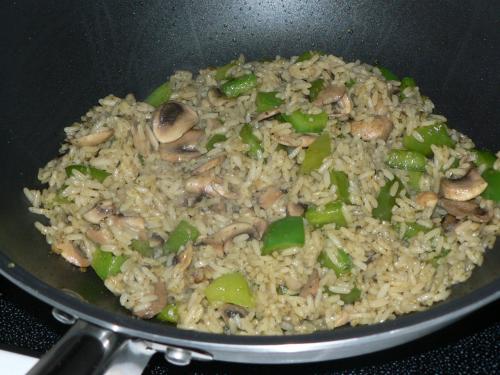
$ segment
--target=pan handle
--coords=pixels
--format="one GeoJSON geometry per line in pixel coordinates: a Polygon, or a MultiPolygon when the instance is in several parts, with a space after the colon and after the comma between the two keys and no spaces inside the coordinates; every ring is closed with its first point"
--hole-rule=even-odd
{"type": "Polygon", "coordinates": [[[132,339],[81,320],[78,320],[56,345],[47,352],[27,374],[32,375],[56,375],[69,374],[73,375],[106,374],[141,374],[152,356],[156,351],[144,342],[132,339]]]}

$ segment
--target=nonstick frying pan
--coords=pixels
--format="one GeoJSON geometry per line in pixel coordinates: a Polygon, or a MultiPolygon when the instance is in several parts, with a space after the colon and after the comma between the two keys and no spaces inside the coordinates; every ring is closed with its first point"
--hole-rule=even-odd
{"type": "Polygon", "coordinates": [[[103,373],[105,368],[129,366],[126,371],[140,371],[154,352],[161,351],[171,363],[186,364],[192,359],[260,363],[289,363],[317,361],[353,356],[397,345],[431,332],[500,297],[500,249],[498,245],[487,253],[483,265],[475,270],[470,280],[453,288],[452,297],[426,311],[414,313],[372,326],[346,327],[333,331],[285,337],[246,337],[217,335],[183,330],[153,322],[134,319],[125,311],[93,272],[82,273],[50,252],[43,238],[33,227],[33,221],[41,219],[28,213],[22,187],[35,186],[37,169],[55,156],[63,136],[62,127],[76,120],[101,97],[111,93],[121,96],[133,91],[140,99],[177,69],[196,70],[203,67],[221,65],[243,52],[249,60],[281,55],[292,56],[310,49],[324,50],[344,58],[385,65],[400,75],[414,76],[423,92],[435,102],[437,111],[448,117],[450,126],[470,135],[479,146],[499,150],[500,27],[500,3],[491,1],[250,1],[64,1],[36,1],[3,2],[0,6],[2,48],[0,132],[2,141],[0,156],[2,163],[0,183],[0,273],[38,298],[54,306],[54,317],[74,326],[58,345],[42,359],[32,373],[67,373],[71,364],[84,363],[72,373],[103,373]]]}

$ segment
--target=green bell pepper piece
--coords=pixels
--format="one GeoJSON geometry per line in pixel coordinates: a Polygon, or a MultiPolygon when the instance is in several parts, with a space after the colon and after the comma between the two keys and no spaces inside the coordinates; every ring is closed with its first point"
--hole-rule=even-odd
{"type": "Polygon", "coordinates": [[[176,227],[170,234],[168,238],[163,247],[164,253],[168,253],[177,252],[181,247],[185,245],[190,241],[195,242],[199,235],[199,231],[185,220],[181,220],[176,227]]]}
{"type": "Polygon", "coordinates": [[[260,139],[254,135],[252,131],[252,126],[249,124],[244,124],[239,134],[242,141],[250,147],[248,152],[249,156],[255,159],[260,159],[262,156],[263,150],[260,139]]]}
{"type": "Polygon", "coordinates": [[[352,269],[353,265],[351,256],[343,249],[339,248],[336,255],[336,259],[331,259],[326,251],[322,251],[318,257],[318,261],[321,266],[327,268],[332,269],[338,277],[349,272],[352,269]]]}
{"type": "Polygon", "coordinates": [[[350,203],[349,185],[349,181],[348,176],[345,172],[332,170],[330,172],[330,184],[336,186],[336,192],[338,201],[346,203],[350,203]]]}
{"type": "Polygon", "coordinates": [[[256,96],[256,110],[258,113],[265,112],[272,109],[279,107],[284,101],[276,96],[278,92],[258,92],[256,96]]]}
{"type": "Polygon", "coordinates": [[[221,91],[226,97],[233,98],[237,97],[251,90],[257,86],[257,77],[253,74],[248,74],[232,79],[224,83],[220,88],[221,91]]]}
{"type": "Polygon", "coordinates": [[[381,220],[390,221],[392,217],[392,209],[396,202],[396,198],[399,194],[403,188],[401,181],[397,178],[395,178],[387,182],[380,190],[377,198],[378,206],[372,210],[372,216],[377,219],[381,220]],[[394,183],[398,183],[398,188],[395,196],[391,196],[390,192],[394,183]]]}
{"type": "Polygon", "coordinates": [[[220,81],[228,78],[228,74],[231,68],[235,67],[239,64],[239,60],[234,60],[227,64],[219,67],[216,69],[215,76],[216,81],[220,81]]]}
{"type": "Polygon", "coordinates": [[[386,160],[386,164],[392,168],[401,169],[411,171],[424,172],[427,160],[425,156],[419,152],[395,149],[390,151],[386,160]]]}
{"type": "Polygon", "coordinates": [[[154,89],[151,93],[144,101],[149,104],[156,108],[160,106],[162,104],[168,101],[171,96],[172,92],[172,89],[170,81],[168,81],[154,89]]]}
{"type": "Polygon", "coordinates": [[[331,145],[329,136],[326,132],[317,138],[308,148],[305,152],[305,156],[301,166],[300,167],[300,173],[307,174],[320,167],[324,159],[331,154],[331,145]]]}
{"type": "Polygon", "coordinates": [[[349,79],[346,83],[345,81],[345,85],[348,89],[349,88],[353,87],[356,83],[356,80],[352,79],[349,79]]]}
{"type": "Polygon", "coordinates": [[[381,66],[377,66],[378,69],[381,73],[384,78],[388,81],[399,81],[399,77],[387,68],[381,66]]]}
{"type": "Polygon", "coordinates": [[[496,156],[491,152],[487,150],[474,149],[472,151],[474,158],[475,164],[479,167],[483,167],[484,169],[485,170],[493,168],[493,166],[496,160],[496,156]]]}
{"type": "Polygon", "coordinates": [[[170,303],[172,304],[168,304],[156,315],[156,319],[157,319],[164,322],[173,323],[177,323],[179,319],[178,306],[174,303],[170,303]]]}
{"type": "Polygon", "coordinates": [[[483,179],[488,183],[488,185],[481,195],[483,198],[497,202],[500,202],[500,171],[499,171],[492,169],[485,170],[482,175],[483,179]]]}
{"type": "Polygon", "coordinates": [[[296,216],[288,216],[273,222],[268,226],[262,238],[263,244],[261,251],[261,255],[269,255],[273,252],[283,250],[290,247],[303,246],[305,242],[304,224],[302,217],[296,216]]]}
{"type": "Polygon", "coordinates": [[[297,133],[321,133],[327,124],[328,118],[328,114],[325,112],[321,112],[317,114],[306,114],[299,110],[297,110],[288,115],[282,114],[280,118],[283,121],[289,122],[297,133]]]}
{"type": "Polygon", "coordinates": [[[87,175],[93,179],[98,181],[102,183],[107,177],[111,175],[111,174],[104,170],[85,165],[71,165],[65,168],[66,174],[69,177],[73,175],[73,171],[76,170],[81,173],[87,175]]]}
{"type": "Polygon", "coordinates": [[[346,294],[340,294],[340,299],[346,304],[353,304],[359,300],[360,300],[361,296],[361,290],[355,287],[348,293],[346,294]]]}
{"type": "Polygon", "coordinates": [[[311,50],[304,52],[300,55],[298,57],[296,61],[297,62],[302,62],[310,59],[315,55],[325,55],[325,52],[316,50],[311,50]]]}
{"type": "Polygon", "coordinates": [[[114,256],[111,252],[107,252],[103,251],[99,248],[96,248],[93,255],[92,263],[92,267],[98,276],[103,280],[107,279],[108,277],[113,276],[119,273],[122,265],[127,258],[121,255],[119,256],[114,256]]]}
{"type": "Polygon", "coordinates": [[[431,125],[418,128],[416,132],[423,138],[423,142],[418,141],[413,135],[406,135],[403,139],[403,145],[407,150],[419,152],[428,157],[432,156],[433,152],[432,153],[431,145],[454,147],[455,143],[450,136],[446,124],[442,123],[438,123],[431,125]]]}
{"type": "Polygon", "coordinates": [[[408,171],[408,175],[409,179],[408,183],[411,188],[416,191],[419,191],[420,189],[420,181],[423,175],[423,173],[422,172],[414,171],[408,171]]]}
{"type": "Polygon", "coordinates": [[[251,308],[255,306],[255,301],[247,281],[243,275],[238,272],[225,274],[212,281],[205,290],[205,295],[208,301],[211,303],[218,301],[238,305],[247,308],[251,308]]]}
{"type": "Polygon", "coordinates": [[[144,240],[134,239],[131,241],[130,248],[134,251],[135,251],[139,253],[145,257],[152,257],[154,253],[154,249],[150,246],[148,241],[144,240]]]}
{"type": "Polygon", "coordinates": [[[403,235],[403,239],[407,241],[412,238],[416,236],[417,234],[421,232],[426,233],[433,229],[429,228],[419,224],[415,222],[406,222],[406,229],[403,235]]]}
{"type": "Polygon", "coordinates": [[[220,134],[219,132],[219,134],[215,134],[212,136],[210,138],[207,142],[206,147],[208,151],[212,150],[215,146],[215,144],[219,143],[224,142],[228,139],[227,138],[224,134],[220,134]]]}
{"type": "Polygon", "coordinates": [[[404,100],[406,96],[404,94],[404,90],[409,87],[416,87],[416,84],[415,80],[411,77],[403,77],[401,81],[400,90],[400,96],[399,94],[400,100],[404,100]]]}
{"type": "Polygon", "coordinates": [[[437,268],[441,259],[445,258],[451,251],[450,249],[443,249],[440,253],[435,256],[428,261],[429,262],[433,265],[433,267],[437,268]]]}
{"type": "Polygon", "coordinates": [[[327,203],[324,207],[309,207],[305,213],[305,217],[308,223],[316,227],[320,227],[327,224],[334,223],[336,226],[338,228],[347,226],[347,222],[345,218],[342,210],[343,204],[341,201],[327,203]]]}
{"type": "Polygon", "coordinates": [[[323,79],[318,79],[311,82],[311,86],[309,89],[309,99],[311,102],[315,100],[323,88],[324,88],[325,84],[323,79]]]}

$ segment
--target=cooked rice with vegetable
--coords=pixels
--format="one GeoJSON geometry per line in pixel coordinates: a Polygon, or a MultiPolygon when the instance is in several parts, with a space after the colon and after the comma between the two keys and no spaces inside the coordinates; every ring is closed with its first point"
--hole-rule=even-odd
{"type": "Polygon", "coordinates": [[[35,224],[54,252],[76,266],[96,273],[121,304],[139,318],[160,320],[180,328],[230,334],[296,334],[351,325],[378,323],[405,313],[422,310],[448,297],[452,285],[467,280],[474,268],[481,265],[485,249],[492,248],[500,229],[500,154],[476,149],[472,140],[447,126],[446,117],[433,113],[433,102],[421,94],[414,78],[400,79],[387,69],[357,62],[345,63],[341,58],[311,50],[296,58],[247,63],[242,57],[222,67],[203,69],[197,77],[187,71],[177,71],[142,103],[129,94],[123,99],[110,95],[68,128],[58,157],[39,170],[39,180],[48,186],[41,191],[24,189],[34,212],[49,219],[35,224]]]}

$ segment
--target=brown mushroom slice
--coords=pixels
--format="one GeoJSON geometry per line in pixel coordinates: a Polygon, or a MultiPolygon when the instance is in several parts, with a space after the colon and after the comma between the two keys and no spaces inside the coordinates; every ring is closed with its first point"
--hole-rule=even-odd
{"type": "Polygon", "coordinates": [[[150,319],[160,313],[167,303],[167,293],[165,285],[163,281],[159,281],[154,284],[154,288],[153,290],[154,294],[157,298],[149,304],[146,308],[142,310],[134,311],[134,315],[143,319],[150,319]]]}
{"type": "Polygon", "coordinates": [[[348,95],[347,92],[338,102],[338,106],[340,109],[339,113],[344,115],[348,114],[352,111],[353,105],[352,101],[348,95]]]}
{"type": "Polygon", "coordinates": [[[490,221],[492,217],[492,213],[479,207],[477,203],[473,201],[459,201],[443,198],[439,200],[439,205],[447,211],[447,213],[459,219],[467,218],[472,221],[479,222],[486,222],[490,221]]]}
{"type": "Polygon", "coordinates": [[[198,158],[202,154],[195,148],[198,142],[204,133],[202,130],[190,130],[174,142],[160,144],[159,148],[160,158],[167,161],[176,163],[179,162],[183,162],[198,158]]]}
{"type": "Polygon", "coordinates": [[[228,199],[236,199],[237,195],[229,191],[224,187],[222,179],[213,176],[203,175],[194,176],[186,180],[185,188],[187,192],[197,194],[205,194],[214,197],[221,196],[228,199]]]}
{"type": "Polygon", "coordinates": [[[59,253],[65,260],[74,265],[80,267],[85,268],[90,266],[90,262],[82,253],[82,252],[69,241],[62,241],[64,242],[59,242],[53,245],[54,252],[59,253]]]}
{"type": "Polygon", "coordinates": [[[280,108],[275,108],[264,112],[259,113],[256,117],[255,120],[258,122],[272,117],[282,112],[280,108]]]}
{"type": "Polygon", "coordinates": [[[109,244],[113,241],[108,231],[104,229],[100,228],[99,229],[89,228],[85,233],[86,236],[92,241],[100,245],[109,244]]]}
{"type": "Polygon", "coordinates": [[[320,279],[318,271],[315,268],[309,277],[305,285],[301,288],[300,292],[300,296],[304,298],[307,298],[307,296],[312,296],[314,297],[317,293],[319,289],[320,279]]]}
{"type": "Polygon", "coordinates": [[[429,191],[426,191],[419,193],[415,198],[416,203],[420,206],[426,208],[434,208],[436,205],[438,201],[438,196],[436,193],[429,191]]]}
{"type": "Polygon", "coordinates": [[[317,98],[311,103],[317,106],[320,106],[338,102],[341,100],[346,93],[346,87],[343,85],[329,85],[323,89],[319,92],[317,98]]]}
{"type": "Polygon", "coordinates": [[[351,134],[357,136],[366,141],[377,139],[387,140],[393,128],[393,124],[391,120],[386,116],[376,116],[371,118],[359,121],[351,122],[351,134]]]}
{"type": "Polygon", "coordinates": [[[244,307],[228,303],[227,303],[222,306],[222,314],[223,320],[227,323],[228,323],[230,319],[244,317],[248,315],[248,312],[244,307]]]}
{"type": "Polygon", "coordinates": [[[459,223],[458,219],[454,216],[450,214],[446,214],[443,218],[441,222],[441,225],[444,231],[448,233],[454,231],[454,230],[457,226],[459,223]]]}
{"type": "Polygon", "coordinates": [[[276,201],[283,195],[283,192],[279,189],[278,188],[273,186],[269,186],[262,192],[258,199],[260,207],[264,208],[262,209],[267,209],[273,206],[276,201]]]}
{"type": "Polygon", "coordinates": [[[254,226],[258,233],[258,235],[257,239],[261,239],[268,225],[267,221],[263,219],[258,217],[254,217],[251,221],[252,221],[252,225],[254,226]]]}
{"type": "Polygon", "coordinates": [[[240,222],[235,222],[221,229],[212,235],[208,237],[203,238],[199,240],[200,244],[218,245],[222,245],[231,240],[235,237],[242,234],[247,234],[251,237],[259,239],[260,238],[260,234],[254,225],[248,223],[240,222]]]}
{"type": "Polygon", "coordinates": [[[225,160],[225,156],[220,156],[215,158],[211,159],[195,168],[192,172],[193,175],[200,175],[205,173],[209,171],[219,165],[225,160]]]}
{"type": "Polygon", "coordinates": [[[72,140],[71,142],[73,145],[81,147],[86,146],[95,146],[105,142],[115,133],[112,129],[103,129],[97,132],[89,134],[72,140]]]}
{"type": "Polygon", "coordinates": [[[112,201],[103,201],[87,212],[82,216],[85,220],[93,224],[99,224],[103,220],[115,213],[115,207],[112,201]]]}
{"type": "Polygon", "coordinates": [[[161,143],[168,143],[173,142],[180,138],[189,130],[198,123],[198,116],[195,111],[185,104],[173,101],[169,101],[158,108],[154,113],[152,122],[153,132],[157,139],[161,143]]]}
{"type": "Polygon", "coordinates": [[[287,205],[287,210],[288,216],[301,216],[304,214],[305,210],[304,206],[298,203],[290,202],[287,205]]]}
{"type": "Polygon", "coordinates": [[[176,255],[174,259],[175,267],[175,271],[178,272],[182,273],[183,272],[188,268],[192,261],[193,255],[193,247],[191,243],[188,243],[183,251],[176,255]]]}
{"type": "Polygon", "coordinates": [[[441,179],[440,190],[443,197],[449,199],[457,201],[468,201],[478,196],[487,188],[488,184],[481,176],[476,168],[472,168],[466,175],[458,179],[449,179],[445,178],[441,179]]]}
{"type": "Polygon", "coordinates": [[[276,139],[278,142],[280,144],[291,147],[297,147],[306,148],[312,144],[316,139],[318,137],[311,135],[304,135],[298,136],[295,134],[287,134],[289,135],[285,135],[277,136],[276,139]]]}

